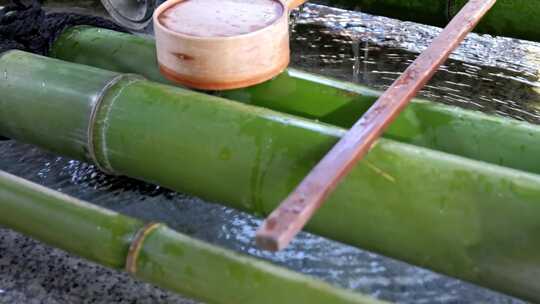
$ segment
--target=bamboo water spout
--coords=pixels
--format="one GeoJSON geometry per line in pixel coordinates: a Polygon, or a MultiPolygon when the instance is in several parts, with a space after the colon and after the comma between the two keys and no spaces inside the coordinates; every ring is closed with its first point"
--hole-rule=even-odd
{"type": "MultiPolygon", "coordinates": [[[[385,133],[384,137],[482,161],[535,173],[540,173],[540,163],[536,160],[540,152],[540,126],[511,119],[503,118],[432,102],[416,99],[410,104],[385,133]]],[[[216,93],[220,96],[253,105],[260,106],[320,121],[347,128],[370,107],[380,94],[363,86],[335,80],[289,68],[283,73],[274,79],[253,87],[216,93]]],[[[51,55],[64,60],[85,64],[119,72],[140,74],[154,81],[169,83],[160,73],[155,58],[155,44],[152,39],[101,29],[86,27],[74,27],[66,31],[52,46],[51,55]]]]}
{"type": "MultiPolygon", "coordinates": [[[[344,133],[344,129],[179,88],[153,83],[134,76],[120,74],[14,51],[0,57],[0,69],[7,77],[0,84],[0,134],[19,140],[36,144],[61,154],[95,162],[106,171],[138,178],[254,213],[268,214],[277,204],[344,133]]],[[[330,198],[329,208],[323,208],[306,228],[323,236],[422,266],[527,299],[539,300],[540,283],[535,279],[540,268],[540,220],[540,176],[385,139],[381,139],[361,166],[356,167],[330,198]]]]}
{"type": "Polygon", "coordinates": [[[376,300],[333,287],[310,278],[256,259],[243,256],[186,236],[158,223],[145,224],[138,220],[87,203],[0,171],[0,225],[10,228],[59,248],[111,268],[123,269],[135,277],[185,295],[210,303],[251,303],[255,304],[268,303],[317,303],[324,304],[331,303],[355,304],[381,303],[376,300]]]}

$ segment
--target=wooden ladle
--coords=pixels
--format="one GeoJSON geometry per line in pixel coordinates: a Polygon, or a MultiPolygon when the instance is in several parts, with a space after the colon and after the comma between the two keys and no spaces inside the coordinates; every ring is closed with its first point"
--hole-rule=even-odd
{"type": "MultiPolygon", "coordinates": [[[[185,22],[167,11],[177,5],[183,5],[190,1],[202,1],[200,0],[168,0],[155,10],[153,18],[156,42],[158,63],[162,74],[170,80],[188,87],[205,90],[224,90],[245,87],[257,84],[270,79],[282,72],[288,65],[290,60],[288,19],[290,11],[308,0],[267,0],[274,6],[279,8],[273,21],[269,24],[245,33],[228,35],[222,33],[218,35],[198,34],[191,34],[175,30],[169,25],[185,22]]],[[[201,10],[201,19],[209,17],[202,14],[210,14],[209,10],[201,10]]],[[[201,22],[197,18],[191,19],[192,15],[187,15],[191,21],[195,20],[195,26],[201,22]]],[[[220,20],[216,19],[216,23],[228,21],[220,20]]],[[[213,13],[219,11],[218,7],[213,13]]],[[[251,0],[245,0],[246,4],[251,0]]]]}

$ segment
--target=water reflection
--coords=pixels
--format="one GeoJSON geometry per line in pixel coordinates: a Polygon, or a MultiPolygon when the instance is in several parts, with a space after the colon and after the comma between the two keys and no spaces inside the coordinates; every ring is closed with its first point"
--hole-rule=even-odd
{"type": "MultiPolygon", "coordinates": [[[[389,86],[429,43],[441,29],[437,28],[354,12],[346,11],[315,5],[306,5],[296,18],[291,39],[292,65],[300,69],[362,84],[382,90],[389,86]]],[[[540,100],[538,74],[540,67],[540,49],[539,44],[507,38],[496,38],[473,34],[466,41],[439,70],[419,95],[434,101],[514,118],[540,124],[540,112],[536,107],[540,100]]]]}

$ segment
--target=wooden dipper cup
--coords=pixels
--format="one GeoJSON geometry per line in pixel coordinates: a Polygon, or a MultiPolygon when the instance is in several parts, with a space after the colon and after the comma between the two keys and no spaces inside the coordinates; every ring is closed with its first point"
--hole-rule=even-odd
{"type": "Polygon", "coordinates": [[[188,87],[205,90],[225,90],[246,87],[269,80],[283,71],[289,63],[289,36],[288,25],[289,11],[307,0],[169,0],[161,5],[155,10],[153,18],[158,62],[162,74],[170,80],[188,87]]]}

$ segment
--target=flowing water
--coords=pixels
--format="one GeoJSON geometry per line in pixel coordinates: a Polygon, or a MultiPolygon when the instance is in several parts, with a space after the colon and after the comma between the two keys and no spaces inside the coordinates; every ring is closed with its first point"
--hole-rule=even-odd
{"type": "MultiPolygon", "coordinates": [[[[160,187],[126,178],[108,176],[100,172],[92,165],[50,154],[29,145],[9,141],[0,143],[0,169],[4,170],[82,199],[142,219],[165,222],[177,230],[207,241],[268,260],[306,274],[315,276],[332,283],[383,299],[403,303],[521,303],[518,300],[413,266],[305,233],[301,233],[290,248],[277,254],[262,252],[253,245],[253,235],[261,220],[249,215],[186,195],[169,191],[160,187]]],[[[437,28],[314,5],[306,5],[299,11],[294,11],[292,42],[292,65],[298,68],[383,89],[395,79],[438,32],[437,28]]],[[[540,123],[540,113],[535,104],[539,101],[537,75],[540,64],[539,44],[511,39],[472,35],[441,69],[420,95],[432,100],[533,122],[540,123]]]]}
{"type": "MultiPolygon", "coordinates": [[[[382,17],[321,6],[308,4],[296,13],[292,38],[292,65],[300,69],[362,84],[382,90],[388,87],[441,30],[439,28],[382,17]]],[[[514,39],[471,34],[420,93],[422,97],[435,101],[540,124],[540,94],[540,82],[538,82],[540,67],[540,44],[514,39]]]]}

